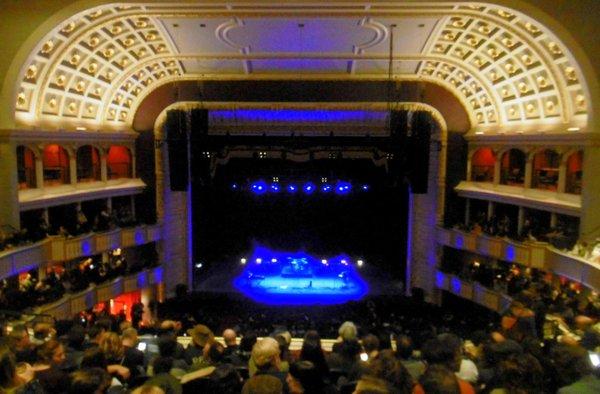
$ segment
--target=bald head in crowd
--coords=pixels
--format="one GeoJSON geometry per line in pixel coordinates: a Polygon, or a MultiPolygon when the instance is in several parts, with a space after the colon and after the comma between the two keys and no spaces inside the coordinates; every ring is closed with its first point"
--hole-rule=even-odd
{"type": "Polygon", "coordinates": [[[227,347],[231,346],[235,346],[237,344],[236,339],[237,335],[235,331],[232,329],[230,329],[229,328],[224,330],[222,334],[224,342],[227,347]]]}

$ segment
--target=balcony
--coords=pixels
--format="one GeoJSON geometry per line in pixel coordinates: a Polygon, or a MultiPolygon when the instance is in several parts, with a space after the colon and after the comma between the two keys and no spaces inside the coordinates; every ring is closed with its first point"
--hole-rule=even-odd
{"type": "Polygon", "coordinates": [[[469,300],[496,312],[500,313],[507,309],[512,301],[510,297],[505,294],[484,287],[478,283],[467,282],[452,274],[445,273],[441,271],[436,271],[436,277],[435,284],[436,288],[447,291],[461,298],[469,300]]]}
{"type": "Polygon", "coordinates": [[[561,275],[585,285],[596,290],[600,290],[600,264],[592,262],[571,254],[553,248],[550,244],[542,242],[521,243],[505,238],[496,237],[483,234],[477,235],[452,229],[438,228],[437,233],[437,240],[439,244],[450,247],[497,258],[503,260],[516,263],[561,275]]]}
{"type": "Polygon", "coordinates": [[[37,243],[7,250],[0,253],[0,279],[8,277],[35,268],[41,264],[50,261],[63,261],[93,255],[115,249],[140,245],[151,242],[161,240],[161,225],[144,225],[132,228],[116,229],[108,232],[87,234],[74,238],[50,237],[37,243]]]}
{"type": "Polygon", "coordinates": [[[559,193],[555,191],[526,188],[517,186],[496,184],[483,182],[477,182],[461,181],[455,189],[459,196],[464,197],[520,206],[528,208],[550,211],[566,215],[577,216],[581,216],[581,196],[579,195],[564,193],[559,193]]]}
{"type": "Polygon", "coordinates": [[[34,313],[51,315],[56,319],[71,319],[74,314],[92,307],[98,303],[113,299],[121,294],[144,289],[154,285],[158,285],[162,283],[162,267],[159,266],[154,268],[146,270],[110,281],[99,285],[92,285],[85,290],[75,294],[68,294],[59,300],[47,305],[42,306],[36,309],[34,313]]]}
{"type": "Polygon", "coordinates": [[[99,199],[141,193],[146,186],[144,182],[138,178],[121,178],[103,182],[99,181],[60,185],[41,188],[23,189],[19,191],[18,197],[20,210],[26,210],[37,209],[89,200],[99,199]]]}

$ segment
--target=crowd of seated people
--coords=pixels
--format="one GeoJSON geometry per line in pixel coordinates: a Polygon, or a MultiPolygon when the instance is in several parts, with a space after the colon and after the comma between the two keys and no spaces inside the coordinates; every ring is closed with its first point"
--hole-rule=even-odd
{"type": "Polygon", "coordinates": [[[520,232],[517,229],[516,223],[507,214],[499,216],[493,215],[488,219],[486,214],[481,212],[468,226],[460,222],[454,225],[453,228],[478,235],[484,234],[492,236],[503,237],[520,242],[530,241],[531,242],[546,242],[558,249],[565,250],[570,250],[576,245],[578,234],[577,225],[565,223],[559,220],[555,226],[549,228],[540,224],[533,216],[525,219],[520,232]]]}
{"type": "MultiPolygon", "coordinates": [[[[306,329],[300,350],[290,350],[292,333],[276,319],[264,325],[267,334],[258,339],[255,330],[245,330],[229,324],[230,314],[225,308],[216,327],[225,327],[221,340],[217,340],[213,331],[208,325],[196,323],[187,330],[180,321],[158,319],[154,322],[136,322],[138,329],[127,321],[104,314],[82,326],[81,320],[37,323],[30,327],[16,323],[0,340],[0,391],[15,393],[248,393],[315,393],[557,393],[597,393],[600,389],[600,380],[589,354],[589,350],[599,350],[600,334],[589,321],[582,337],[540,334],[538,314],[545,312],[534,302],[530,305],[525,299],[513,303],[501,319],[490,321],[484,330],[474,326],[470,331],[456,331],[443,324],[419,304],[405,314],[412,318],[389,318],[379,318],[374,326],[368,313],[359,322],[345,321],[338,327],[327,327],[326,332],[335,332],[336,341],[330,351],[322,348],[321,331],[306,329]],[[186,347],[177,339],[186,334],[191,340],[186,347]],[[420,332],[418,318],[430,328],[420,332]],[[384,327],[390,335],[380,335],[384,327]],[[154,335],[141,335],[145,331],[154,335]]],[[[366,310],[380,309],[379,300],[373,299],[363,303],[366,310]]],[[[319,327],[325,322],[314,321],[303,322],[306,326],[319,327]]],[[[597,316],[588,319],[597,322],[597,316]]]]}
{"type": "Polygon", "coordinates": [[[120,276],[131,274],[156,265],[157,258],[142,259],[130,264],[119,249],[107,255],[107,259],[103,259],[102,256],[93,256],[80,261],[64,265],[58,265],[48,266],[42,277],[37,270],[22,273],[0,281],[0,309],[11,311],[23,311],[36,306],[40,306],[60,299],[67,293],[75,293],[85,290],[92,284],[100,284],[120,276]]]}
{"type": "Polygon", "coordinates": [[[36,219],[27,223],[23,223],[20,230],[15,229],[9,226],[0,226],[0,252],[6,250],[40,241],[49,236],[61,236],[69,238],[78,236],[92,232],[103,232],[113,230],[117,228],[125,228],[139,225],[140,223],[135,217],[129,207],[125,205],[121,205],[117,209],[111,210],[106,206],[102,206],[99,211],[94,217],[93,221],[88,220],[87,216],[80,208],[75,211],[74,219],[70,222],[54,226],[50,226],[44,215],[40,214],[36,219]]]}

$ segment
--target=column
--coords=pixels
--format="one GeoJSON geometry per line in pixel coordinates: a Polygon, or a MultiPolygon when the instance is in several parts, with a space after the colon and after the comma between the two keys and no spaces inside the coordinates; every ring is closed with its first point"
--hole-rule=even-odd
{"type": "Polygon", "coordinates": [[[583,158],[582,177],[582,192],[581,196],[582,208],[582,212],[580,224],[580,236],[581,240],[590,243],[596,238],[600,236],[600,208],[600,176],[598,176],[597,171],[600,166],[600,146],[591,145],[585,147],[583,158]]]}
{"type": "Polygon", "coordinates": [[[18,176],[16,146],[12,142],[7,141],[0,143],[0,222],[5,225],[10,225],[16,229],[20,229],[20,214],[18,200],[18,176]]]}
{"type": "Polygon", "coordinates": [[[525,208],[521,206],[520,205],[518,212],[518,213],[517,234],[520,235],[521,234],[524,223],[525,217],[525,208]]]}
{"type": "Polygon", "coordinates": [[[103,150],[101,154],[101,181],[105,183],[108,179],[107,157],[107,153],[103,150]]]}
{"type": "Polygon", "coordinates": [[[557,223],[557,217],[558,217],[557,213],[553,212],[551,212],[550,222],[550,226],[551,228],[555,228],[557,223]]]}
{"type": "Polygon", "coordinates": [[[566,158],[562,159],[561,159],[559,168],[558,179],[558,186],[557,191],[560,193],[565,193],[566,188],[567,168],[566,158]]]}
{"type": "Polygon", "coordinates": [[[494,165],[494,179],[493,183],[497,186],[500,182],[501,172],[501,158],[497,156],[494,165]]]}
{"type": "Polygon", "coordinates": [[[487,215],[487,219],[489,220],[494,216],[495,210],[495,202],[491,201],[489,201],[488,204],[487,215]]]}
{"type": "Polygon", "coordinates": [[[524,187],[527,188],[531,188],[532,186],[533,161],[533,155],[527,154],[527,156],[525,168],[524,187]]]}
{"type": "Polygon", "coordinates": [[[40,189],[44,189],[44,173],[43,162],[42,157],[36,155],[35,158],[36,183],[36,187],[40,189]]]}
{"type": "Polygon", "coordinates": [[[468,198],[466,198],[465,207],[465,211],[464,223],[468,228],[470,221],[470,214],[471,200],[468,198]]]}
{"type": "Polygon", "coordinates": [[[76,156],[75,152],[69,152],[69,164],[70,180],[70,184],[75,185],[77,182],[77,167],[76,156]]]}

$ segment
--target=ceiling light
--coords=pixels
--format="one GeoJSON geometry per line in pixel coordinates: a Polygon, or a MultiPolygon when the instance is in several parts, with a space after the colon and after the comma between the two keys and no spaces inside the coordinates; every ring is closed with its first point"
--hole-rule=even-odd
{"type": "Polygon", "coordinates": [[[567,129],[567,131],[574,132],[578,131],[581,129],[578,127],[571,127],[567,129]]]}

